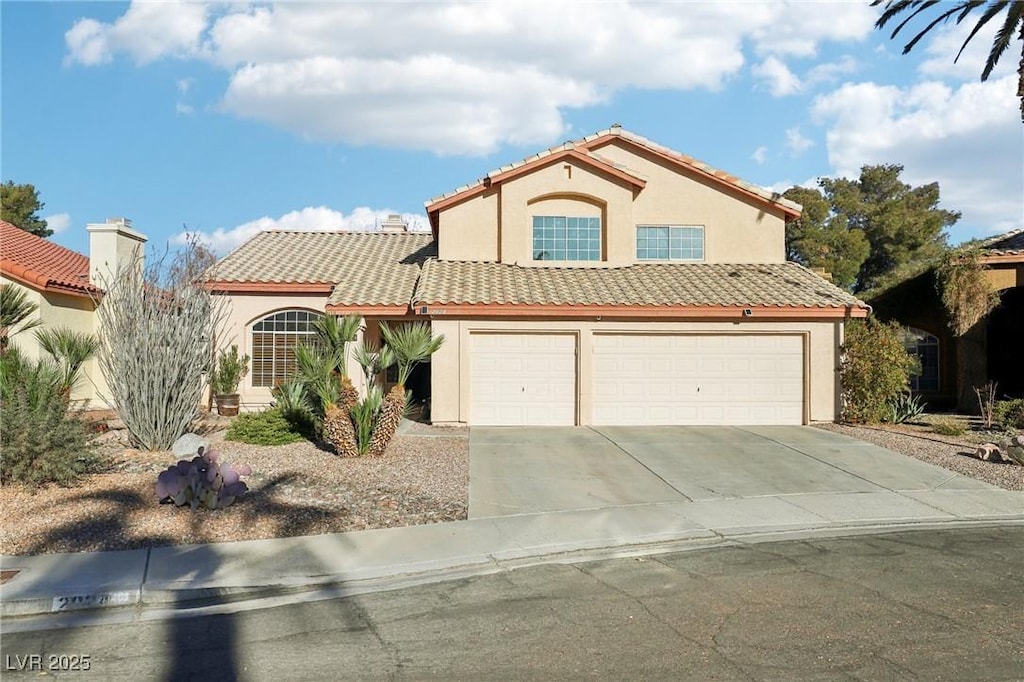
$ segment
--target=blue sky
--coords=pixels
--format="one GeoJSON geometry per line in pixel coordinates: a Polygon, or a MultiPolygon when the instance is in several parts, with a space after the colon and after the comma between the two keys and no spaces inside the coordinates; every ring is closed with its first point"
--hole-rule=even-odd
{"type": "Polygon", "coordinates": [[[547,1],[536,3],[236,3],[2,2],[2,110],[0,158],[1,179],[35,184],[58,243],[86,253],[85,224],[124,215],[157,246],[180,240],[183,231],[200,232],[222,255],[259,229],[363,229],[393,211],[425,225],[423,201],[479,178],[493,168],[615,123],[748,180],[780,191],[825,176],[856,177],[862,164],[901,163],[909,183],[940,182],[944,207],[964,214],[949,236],[953,242],[1024,227],[1024,132],[1015,98],[1017,53],[1008,52],[987,84],[977,82],[993,32],[980,32],[956,66],[951,62],[969,26],[948,26],[904,57],[899,43],[871,28],[879,12],[867,2],[760,2],[592,3],[547,1]]]}

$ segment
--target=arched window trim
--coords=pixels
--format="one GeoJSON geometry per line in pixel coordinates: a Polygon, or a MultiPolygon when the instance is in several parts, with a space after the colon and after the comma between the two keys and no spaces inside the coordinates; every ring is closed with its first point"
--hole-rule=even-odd
{"type": "Polygon", "coordinates": [[[285,308],[270,312],[251,321],[248,326],[250,341],[251,369],[249,376],[250,385],[255,388],[272,388],[294,376],[295,370],[294,348],[299,342],[311,337],[313,333],[311,326],[315,320],[323,317],[324,313],[316,310],[305,308],[285,308]]]}
{"type": "Polygon", "coordinates": [[[905,347],[907,352],[917,356],[921,363],[922,374],[910,376],[910,389],[915,392],[926,392],[939,391],[941,384],[940,342],[936,336],[924,330],[908,326],[905,347]]]}

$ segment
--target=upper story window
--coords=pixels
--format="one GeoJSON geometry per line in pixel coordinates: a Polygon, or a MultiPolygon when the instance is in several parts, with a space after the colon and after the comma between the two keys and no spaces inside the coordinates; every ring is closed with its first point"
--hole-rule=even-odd
{"type": "Polygon", "coordinates": [[[912,391],[939,391],[939,341],[935,336],[919,329],[909,328],[904,339],[904,346],[908,353],[917,357],[921,366],[920,374],[910,376],[910,387],[912,391]]]}
{"type": "Polygon", "coordinates": [[[533,216],[533,260],[584,261],[601,261],[601,219],[596,217],[535,216],[533,216]]]}
{"type": "Polygon", "coordinates": [[[251,374],[253,387],[273,387],[288,380],[296,374],[296,364],[294,350],[297,344],[313,339],[314,334],[313,323],[323,316],[319,313],[305,310],[285,310],[270,315],[256,322],[251,328],[252,338],[251,352],[252,358],[251,374]]]}
{"type": "Polygon", "coordinates": [[[700,226],[638,226],[636,233],[636,260],[694,260],[699,261],[704,259],[704,228],[700,226]]]}

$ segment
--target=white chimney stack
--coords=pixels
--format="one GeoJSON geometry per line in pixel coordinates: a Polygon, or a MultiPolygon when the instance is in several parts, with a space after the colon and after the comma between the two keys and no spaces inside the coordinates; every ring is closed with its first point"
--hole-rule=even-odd
{"type": "Polygon", "coordinates": [[[386,232],[405,232],[409,230],[407,225],[399,214],[390,214],[387,219],[381,222],[380,227],[381,231],[386,232]]]}
{"type": "Polygon", "coordinates": [[[109,281],[120,268],[135,263],[141,268],[144,254],[144,245],[148,238],[132,229],[130,220],[122,217],[107,218],[106,223],[88,224],[87,228],[90,238],[89,252],[90,268],[89,274],[91,283],[102,288],[104,279],[109,281]]]}

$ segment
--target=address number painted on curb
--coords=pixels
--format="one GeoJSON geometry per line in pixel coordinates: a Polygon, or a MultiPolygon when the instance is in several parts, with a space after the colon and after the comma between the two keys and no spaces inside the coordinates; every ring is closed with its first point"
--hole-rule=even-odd
{"type": "Polygon", "coordinates": [[[80,609],[131,605],[137,601],[137,593],[130,591],[120,591],[118,592],[71,595],[64,595],[53,598],[51,612],[58,612],[80,609]]]}

